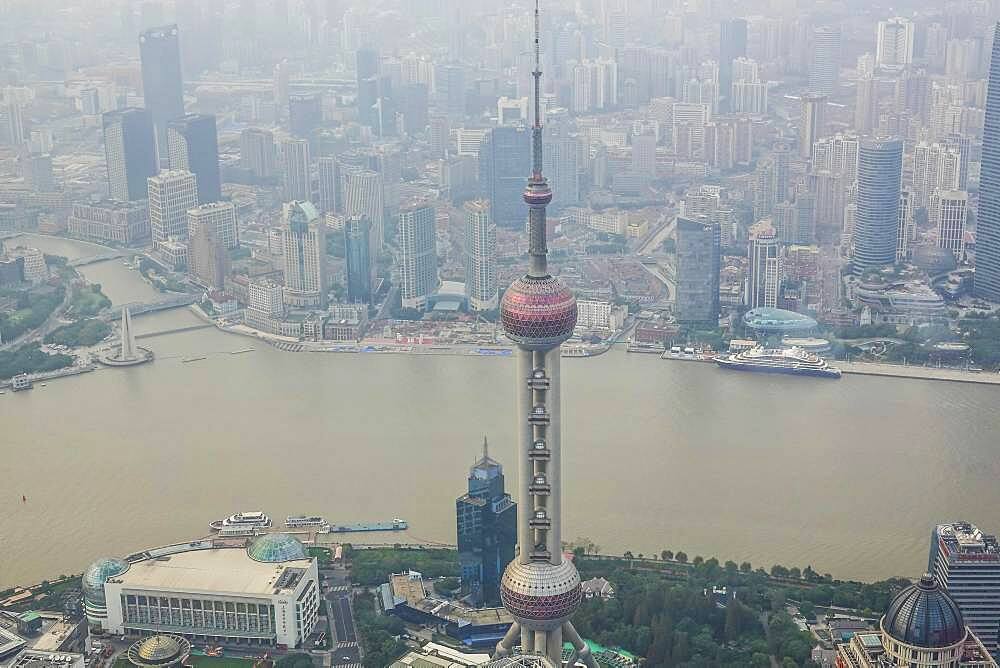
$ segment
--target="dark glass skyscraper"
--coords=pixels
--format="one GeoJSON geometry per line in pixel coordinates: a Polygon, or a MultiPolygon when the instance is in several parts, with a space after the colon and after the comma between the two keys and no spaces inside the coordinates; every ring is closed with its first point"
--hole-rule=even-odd
{"type": "Polygon", "coordinates": [[[310,94],[294,94],[289,97],[289,130],[293,136],[312,140],[314,130],[320,127],[322,123],[322,101],[318,95],[310,94]]]}
{"type": "Polygon", "coordinates": [[[492,219],[497,226],[515,229],[523,228],[526,218],[526,213],[523,205],[524,175],[531,163],[530,135],[523,129],[507,126],[492,128],[483,139],[479,154],[479,164],[480,184],[482,196],[490,202],[492,219]]]}
{"type": "Polygon", "coordinates": [[[719,224],[704,220],[678,218],[676,228],[676,252],[677,262],[676,285],[676,318],[679,323],[709,325],[713,329],[718,326],[719,308],[719,283],[721,232],[719,224]]]}
{"type": "Polygon", "coordinates": [[[869,269],[894,264],[898,237],[898,222],[902,169],[903,141],[898,138],[873,139],[867,138],[860,141],[858,159],[856,209],[854,234],[853,273],[859,276],[869,269]]]}
{"type": "Polygon", "coordinates": [[[349,301],[370,304],[372,300],[373,279],[372,275],[371,222],[366,216],[350,216],[344,225],[346,269],[347,279],[347,295],[349,301]]]}
{"type": "Polygon", "coordinates": [[[167,141],[168,161],[170,170],[184,170],[192,172],[196,176],[199,205],[222,200],[217,137],[216,119],[215,115],[195,114],[188,114],[168,122],[167,141]]]}
{"type": "Polygon", "coordinates": [[[147,110],[139,108],[127,108],[121,110],[105,113],[102,118],[105,144],[105,150],[109,187],[109,196],[113,199],[121,201],[129,201],[147,198],[147,179],[157,173],[157,167],[154,132],[150,115],[147,110]]]}
{"type": "Polygon", "coordinates": [[[377,106],[379,94],[379,55],[375,50],[366,47],[359,49],[356,53],[356,72],[358,115],[359,123],[375,128],[379,126],[379,118],[377,106]]]}
{"type": "Polygon", "coordinates": [[[723,21],[720,25],[720,46],[719,69],[718,74],[720,106],[723,111],[728,111],[730,107],[732,80],[732,64],[734,59],[747,56],[747,22],[740,18],[723,21]]]}
{"type": "MultiPolygon", "coordinates": [[[[976,266],[974,280],[974,292],[977,296],[993,301],[1000,301],[1000,40],[994,39],[988,81],[984,128],[983,132],[976,246],[976,266]]],[[[995,29],[995,35],[1000,32],[1000,22],[995,29]]]]}
{"type": "Polygon", "coordinates": [[[176,24],[149,29],[140,33],[139,41],[145,108],[149,110],[156,131],[157,143],[161,161],[165,160],[167,151],[167,125],[169,121],[181,117],[184,113],[183,88],[179,42],[179,32],[176,24]]]}
{"type": "Polygon", "coordinates": [[[491,607],[500,606],[500,579],[505,567],[514,559],[517,536],[516,504],[505,490],[502,466],[488,455],[487,443],[484,437],[483,457],[470,468],[467,493],[456,500],[458,546],[463,594],[469,596],[474,603],[491,607]]]}

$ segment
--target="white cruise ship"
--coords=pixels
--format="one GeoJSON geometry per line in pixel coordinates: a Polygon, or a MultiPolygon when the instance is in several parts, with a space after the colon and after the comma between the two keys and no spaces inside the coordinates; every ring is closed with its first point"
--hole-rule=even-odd
{"type": "Polygon", "coordinates": [[[739,370],[804,375],[832,378],[841,378],[841,369],[829,366],[825,360],[800,348],[772,349],[758,347],[742,352],[717,356],[716,361],[720,367],[739,370]]]}
{"type": "Polygon", "coordinates": [[[217,520],[210,523],[210,528],[217,531],[223,528],[231,527],[252,528],[268,528],[272,526],[271,519],[266,514],[260,511],[248,511],[235,514],[222,520],[217,520]]]}

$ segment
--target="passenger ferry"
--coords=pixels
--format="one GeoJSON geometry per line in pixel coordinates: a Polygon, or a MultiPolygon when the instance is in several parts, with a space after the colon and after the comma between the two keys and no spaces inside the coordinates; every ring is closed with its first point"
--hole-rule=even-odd
{"type": "Polygon", "coordinates": [[[312,527],[329,528],[329,524],[322,516],[288,516],[285,520],[285,526],[289,528],[312,527]]]}
{"type": "Polygon", "coordinates": [[[250,511],[235,514],[225,519],[211,522],[209,526],[214,530],[220,530],[226,527],[263,528],[268,528],[272,525],[271,520],[266,514],[260,511],[250,511]]]}
{"type": "Polygon", "coordinates": [[[833,378],[841,378],[841,370],[830,366],[823,359],[800,348],[770,349],[757,347],[743,352],[717,356],[716,361],[720,367],[739,370],[804,375],[833,378]]]}

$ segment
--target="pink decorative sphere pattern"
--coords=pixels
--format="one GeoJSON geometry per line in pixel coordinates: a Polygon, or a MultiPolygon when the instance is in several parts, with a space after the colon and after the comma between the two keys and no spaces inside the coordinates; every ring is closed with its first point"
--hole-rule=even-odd
{"type": "Polygon", "coordinates": [[[520,346],[536,349],[548,349],[559,345],[572,335],[577,319],[577,303],[572,293],[554,277],[537,278],[526,276],[515,281],[505,293],[501,305],[501,320],[507,336],[520,346]]]}
{"type": "Polygon", "coordinates": [[[572,563],[564,562],[557,566],[546,562],[537,562],[522,564],[515,561],[508,565],[501,582],[501,599],[508,612],[525,627],[533,629],[550,630],[558,627],[564,621],[570,618],[581,603],[582,591],[579,575],[572,563]]]}

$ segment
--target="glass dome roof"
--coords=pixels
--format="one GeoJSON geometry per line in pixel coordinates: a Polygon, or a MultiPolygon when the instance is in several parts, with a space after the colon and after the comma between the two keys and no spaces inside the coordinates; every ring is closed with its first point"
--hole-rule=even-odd
{"type": "Polygon", "coordinates": [[[252,540],[247,549],[248,556],[256,561],[270,563],[277,563],[308,558],[305,548],[301,542],[291,535],[280,533],[273,533],[260,536],[252,540]]]}
{"type": "Polygon", "coordinates": [[[104,585],[111,578],[121,574],[128,570],[129,565],[126,561],[115,558],[101,558],[93,563],[85,572],[82,578],[82,586],[86,601],[104,605],[105,601],[104,585]]]}
{"type": "Polygon", "coordinates": [[[887,634],[899,642],[920,648],[935,648],[952,646],[962,641],[966,634],[965,622],[959,608],[950,596],[938,586],[937,582],[929,575],[924,575],[917,584],[909,586],[898,594],[890,604],[882,621],[882,627],[887,634]]]}

